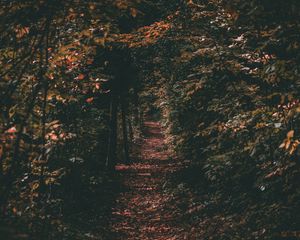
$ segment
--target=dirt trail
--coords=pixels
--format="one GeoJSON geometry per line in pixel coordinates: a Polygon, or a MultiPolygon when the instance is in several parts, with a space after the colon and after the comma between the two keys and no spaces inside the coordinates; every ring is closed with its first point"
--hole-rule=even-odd
{"type": "Polygon", "coordinates": [[[164,137],[161,126],[156,122],[147,121],[145,124],[146,133],[141,146],[139,159],[129,165],[118,165],[117,170],[121,176],[122,182],[125,186],[125,190],[120,193],[116,200],[116,206],[113,210],[111,222],[112,235],[110,240],[145,240],[149,239],[154,240],[166,240],[185,239],[184,234],[184,230],[177,219],[180,215],[180,211],[172,201],[171,195],[163,191],[163,186],[166,181],[166,176],[181,167],[179,162],[174,160],[169,157],[170,155],[166,149],[164,141],[164,137]]]}

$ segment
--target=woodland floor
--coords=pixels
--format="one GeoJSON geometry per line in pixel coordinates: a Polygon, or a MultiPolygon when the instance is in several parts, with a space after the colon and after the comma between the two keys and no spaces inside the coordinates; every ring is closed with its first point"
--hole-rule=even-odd
{"type": "Polygon", "coordinates": [[[164,186],[167,180],[169,174],[183,167],[182,163],[171,158],[165,145],[163,131],[159,123],[149,121],[145,123],[145,136],[142,141],[140,149],[140,155],[131,165],[118,165],[116,168],[121,177],[121,181],[125,187],[116,198],[116,207],[112,210],[111,227],[112,233],[109,239],[128,239],[132,240],[149,239],[165,240],[178,239],[186,239],[184,227],[178,219],[181,215],[181,211],[176,204],[174,204],[175,199],[168,193],[164,190],[164,186]]]}
{"type": "MultiPolygon", "coordinates": [[[[162,128],[158,122],[152,121],[146,121],[144,124],[144,134],[135,148],[131,163],[127,165],[119,164],[116,167],[117,184],[110,185],[106,193],[99,198],[92,199],[87,209],[73,209],[78,213],[65,216],[70,231],[62,233],[54,239],[89,240],[103,239],[108,240],[146,240],[150,239],[161,240],[183,240],[195,239],[190,234],[191,226],[184,220],[189,200],[194,198],[185,192],[174,194],[169,191],[168,184],[172,173],[184,168],[187,164],[187,162],[173,158],[171,153],[168,152],[162,128]],[[99,205],[99,201],[103,202],[104,196],[106,200],[105,211],[99,205]]],[[[35,237],[24,234],[18,226],[11,226],[5,225],[0,231],[0,240],[4,239],[11,240],[53,239],[47,234],[42,237],[35,237]]],[[[48,229],[48,233],[52,231],[48,229]]]]}

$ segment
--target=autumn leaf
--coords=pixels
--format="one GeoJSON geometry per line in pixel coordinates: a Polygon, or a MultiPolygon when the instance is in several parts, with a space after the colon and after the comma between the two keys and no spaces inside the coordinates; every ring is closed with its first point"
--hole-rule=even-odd
{"type": "Polygon", "coordinates": [[[54,78],[54,74],[53,73],[49,73],[45,75],[51,80],[55,79],[54,78]]]}
{"type": "Polygon", "coordinates": [[[279,147],[280,148],[284,148],[286,146],[286,142],[285,141],[282,143],[281,144],[279,147]]]}
{"type": "Polygon", "coordinates": [[[121,10],[127,9],[128,7],[128,3],[127,3],[124,1],[118,1],[116,4],[117,8],[119,8],[121,10]]]}
{"type": "Polygon", "coordinates": [[[288,132],[287,135],[287,139],[290,139],[294,137],[294,130],[292,130],[288,132]]]}
{"type": "Polygon", "coordinates": [[[58,137],[55,133],[49,133],[48,136],[50,140],[54,141],[58,141],[59,140],[58,137]]]}
{"type": "Polygon", "coordinates": [[[34,191],[39,188],[39,183],[37,182],[35,182],[31,184],[32,191],[34,191]]]}
{"type": "Polygon", "coordinates": [[[18,211],[16,207],[13,207],[12,210],[13,213],[16,214],[17,214],[18,211]]]}
{"type": "Polygon", "coordinates": [[[86,102],[89,103],[93,102],[94,98],[92,97],[88,98],[87,97],[86,102]]]}
{"type": "Polygon", "coordinates": [[[15,30],[16,34],[17,39],[18,38],[21,38],[28,34],[29,32],[29,27],[23,27],[15,30]]]}
{"type": "Polygon", "coordinates": [[[289,154],[292,155],[294,153],[298,146],[300,142],[298,141],[300,140],[293,141],[292,139],[294,136],[294,130],[290,130],[287,134],[286,138],[283,142],[279,147],[280,148],[285,148],[287,151],[290,147],[289,154]]]}
{"type": "Polygon", "coordinates": [[[298,141],[297,139],[295,142],[294,141],[289,152],[290,155],[292,155],[298,147],[298,146],[300,143],[299,139],[298,141]]]}
{"type": "Polygon", "coordinates": [[[17,130],[15,126],[10,128],[5,132],[12,134],[17,132],[17,130]]]}
{"type": "Polygon", "coordinates": [[[95,86],[95,87],[98,91],[101,87],[100,83],[96,83],[95,86]]]}
{"type": "Polygon", "coordinates": [[[132,17],[136,18],[138,13],[137,9],[134,8],[130,8],[130,13],[132,17]]]}
{"type": "Polygon", "coordinates": [[[95,10],[96,6],[94,3],[90,3],[89,7],[91,10],[95,10]]]}
{"type": "Polygon", "coordinates": [[[83,74],[79,74],[76,78],[76,80],[83,80],[85,77],[85,75],[83,74]]]}

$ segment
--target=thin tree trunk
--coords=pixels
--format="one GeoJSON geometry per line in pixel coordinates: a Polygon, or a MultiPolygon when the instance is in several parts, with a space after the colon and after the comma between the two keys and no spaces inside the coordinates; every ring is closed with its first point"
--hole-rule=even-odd
{"type": "Polygon", "coordinates": [[[134,89],[133,101],[134,107],[134,123],[137,127],[139,120],[139,97],[136,89],[134,89]]]}
{"type": "Polygon", "coordinates": [[[129,155],[128,138],[127,128],[126,119],[126,111],[124,102],[124,98],[122,96],[121,103],[121,109],[122,121],[123,139],[123,150],[125,159],[125,163],[129,163],[130,160],[129,155]]]}
{"type": "Polygon", "coordinates": [[[141,110],[140,109],[139,107],[138,110],[139,120],[138,118],[139,121],[138,122],[140,130],[141,132],[145,131],[143,129],[144,124],[143,119],[143,114],[141,110]]]}
{"type": "Polygon", "coordinates": [[[3,177],[4,173],[3,174],[4,168],[4,164],[3,162],[6,156],[6,154],[5,143],[3,143],[1,144],[0,161],[0,183],[2,184],[3,177]]]}
{"type": "Polygon", "coordinates": [[[109,137],[108,150],[106,163],[106,167],[110,169],[112,169],[115,167],[116,161],[117,138],[117,118],[118,102],[117,95],[113,94],[112,94],[111,98],[110,109],[110,128],[109,137]]]}
{"type": "MultiPolygon", "coordinates": [[[[44,89],[42,107],[42,132],[41,136],[42,140],[42,155],[41,160],[42,158],[40,177],[40,190],[42,193],[45,189],[44,176],[45,168],[47,163],[46,148],[46,130],[47,110],[47,98],[49,89],[49,85],[48,78],[42,74],[41,78],[41,82],[42,81],[44,85],[44,89]]],[[[45,68],[43,72],[44,73],[46,72],[48,67],[49,61],[49,54],[48,50],[49,40],[49,26],[46,31],[47,31],[46,35],[45,54],[45,68]]],[[[42,62],[43,54],[42,52],[41,55],[41,64],[42,62]]]]}
{"type": "Polygon", "coordinates": [[[131,142],[132,142],[134,138],[133,130],[132,121],[131,123],[132,119],[130,118],[126,119],[128,120],[128,128],[129,138],[131,142]]]}

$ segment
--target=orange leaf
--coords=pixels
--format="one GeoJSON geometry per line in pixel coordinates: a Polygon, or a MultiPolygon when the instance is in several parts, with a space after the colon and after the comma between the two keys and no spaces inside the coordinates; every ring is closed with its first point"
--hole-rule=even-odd
{"type": "Polygon", "coordinates": [[[16,36],[17,38],[21,38],[29,33],[29,27],[23,27],[15,30],[16,32],[16,36]]]}
{"type": "Polygon", "coordinates": [[[49,133],[48,135],[51,140],[54,141],[58,141],[59,140],[57,135],[54,133],[49,133]]]}
{"type": "Polygon", "coordinates": [[[100,83],[96,83],[95,86],[95,88],[99,90],[101,87],[100,83]]]}
{"type": "Polygon", "coordinates": [[[94,98],[92,97],[88,98],[87,97],[86,102],[89,103],[93,102],[94,98]]]}
{"type": "Polygon", "coordinates": [[[17,214],[18,211],[16,207],[13,207],[12,210],[13,213],[16,214],[17,214]]]}
{"type": "Polygon", "coordinates": [[[12,127],[10,128],[5,132],[10,133],[13,134],[11,133],[16,133],[17,131],[16,127],[12,127]]]}
{"type": "Polygon", "coordinates": [[[75,78],[78,80],[82,80],[86,77],[85,76],[84,74],[80,74],[75,78]]]}
{"type": "Polygon", "coordinates": [[[284,142],[278,147],[280,148],[284,148],[286,145],[286,143],[284,142]]]}
{"type": "Polygon", "coordinates": [[[294,137],[294,130],[292,130],[287,133],[287,138],[290,139],[294,137]]]}

